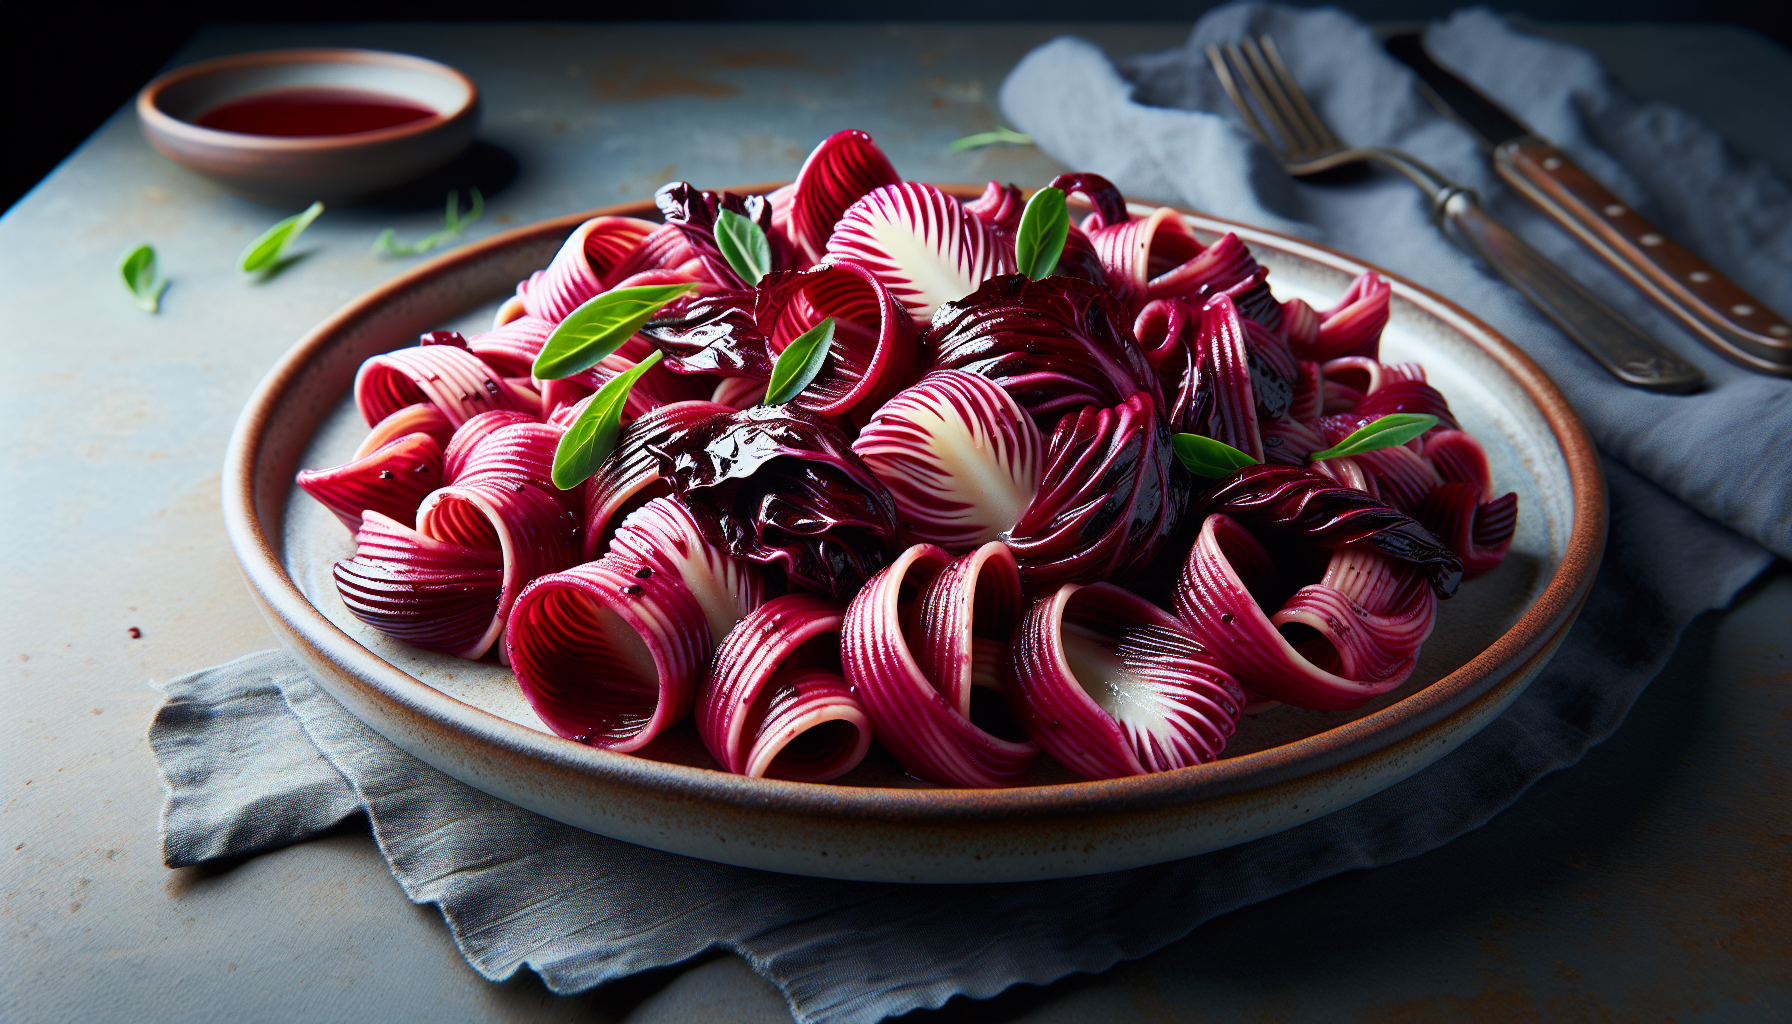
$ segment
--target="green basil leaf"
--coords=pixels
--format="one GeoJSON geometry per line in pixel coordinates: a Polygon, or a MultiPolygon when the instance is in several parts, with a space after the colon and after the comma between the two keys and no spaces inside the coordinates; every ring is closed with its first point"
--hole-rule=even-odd
{"type": "Polygon", "coordinates": [[[154,313],[159,311],[159,298],[169,283],[160,274],[154,248],[147,243],[129,251],[120,259],[118,268],[125,285],[132,295],[135,303],[145,311],[154,313]]]}
{"type": "Polygon", "coordinates": [[[718,211],[714,234],[719,249],[731,267],[750,286],[755,286],[771,270],[771,247],[763,229],[750,219],[727,209],[718,211]]]}
{"type": "Polygon", "coordinates": [[[614,352],[667,303],[697,287],[695,283],[618,288],[595,296],[572,311],[554,330],[536,358],[532,373],[540,380],[561,379],[590,368],[614,352]]]}
{"type": "Polygon", "coordinates": [[[1214,479],[1222,478],[1243,467],[1260,464],[1258,460],[1249,454],[1214,439],[1191,433],[1177,433],[1172,436],[1173,450],[1186,469],[1194,475],[1214,479]]]}
{"type": "Polygon", "coordinates": [[[1065,192],[1050,186],[1037,190],[1028,202],[1020,221],[1016,236],[1016,257],[1019,270],[1030,279],[1037,280],[1050,276],[1055,269],[1068,237],[1069,219],[1065,192]]]}
{"type": "Polygon", "coordinates": [[[621,418],[630,390],[639,377],[661,360],[663,353],[656,350],[633,367],[612,378],[599,389],[560,440],[556,449],[551,474],[552,483],[561,490],[570,490],[589,478],[601,463],[614,449],[621,427],[621,418]]]}
{"type": "Polygon", "coordinates": [[[1355,431],[1334,447],[1310,454],[1308,460],[1314,462],[1332,458],[1347,457],[1404,444],[1420,436],[1437,425],[1440,420],[1435,415],[1398,413],[1384,416],[1355,431]]]}
{"type": "Polygon", "coordinates": [[[810,384],[819,373],[833,341],[836,323],[834,317],[829,317],[795,339],[779,354],[772,371],[765,401],[765,405],[782,405],[792,400],[810,384]]]}
{"type": "Polygon", "coordinates": [[[281,261],[288,248],[324,210],[322,202],[315,202],[302,212],[279,221],[251,243],[244,251],[241,257],[241,269],[247,273],[269,268],[281,261]]]}
{"type": "Polygon", "coordinates": [[[1030,136],[999,125],[994,131],[975,134],[961,138],[949,144],[949,150],[953,152],[962,152],[972,149],[997,144],[1030,145],[1035,141],[1030,136]]]}

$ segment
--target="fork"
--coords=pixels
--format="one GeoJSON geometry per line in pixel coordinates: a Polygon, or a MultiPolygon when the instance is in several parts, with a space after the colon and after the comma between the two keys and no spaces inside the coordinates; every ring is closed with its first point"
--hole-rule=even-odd
{"type": "Polygon", "coordinates": [[[1556,323],[1611,374],[1630,386],[1657,392],[1684,393],[1698,389],[1704,381],[1701,371],[1625,320],[1563,271],[1482,211],[1475,194],[1404,152],[1384,147],[1350,147],[1336,137],[1312,108],[1269,36],[1207,46],[1207,56],[1222,86],[1248,128],[1275,152],[1290,176],[1306,177],[1351,164],[1370,162],[1392,168],[1420,187],[1431,200],[1433,219],[1464,247],[1482,259],[1556,323]]]}

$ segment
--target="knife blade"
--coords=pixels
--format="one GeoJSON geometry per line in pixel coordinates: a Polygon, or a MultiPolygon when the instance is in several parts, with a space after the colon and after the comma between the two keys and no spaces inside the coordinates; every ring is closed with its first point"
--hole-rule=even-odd
{"type": "Polygon", "coordinates": [[[1537,136],[1475,88],[1436,63],[1425,50],[1420,33],[1396,33],[1383,41],[1387,51],[1419,75],[1421,91],[1440,112],[1468,129],[1491,155],[1496,172],[1511,186],[1581,240],[1712,349],[1750,370],[1778,376],[1792,376],[1792,324],[1651,224],[1579,167],[1548,141],[1537,136]]]}

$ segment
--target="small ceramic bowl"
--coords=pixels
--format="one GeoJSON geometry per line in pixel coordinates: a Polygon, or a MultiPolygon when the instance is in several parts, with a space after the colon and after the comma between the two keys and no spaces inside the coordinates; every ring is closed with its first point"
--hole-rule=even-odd
{"type": "Polygon", "coordinates": [[[303,206],[313,201],[344,202],[357,200],[409,181],[451,160],[472,142],[479,118],[479,93],[472,79],[451,67],[415,56],[362,49],[290,49],[235,55],[192,63],[159,76],[138,94],[137,108],[145,137],[160,153],[248,199],[280,206],[303,206]],[[392,127],[339,135],[285,136],[249,134],[199,126],[196,121],[220,105],[264,93],[298,87],[349,89],[381,94],[433,111],[429,116],[392,127]]]}

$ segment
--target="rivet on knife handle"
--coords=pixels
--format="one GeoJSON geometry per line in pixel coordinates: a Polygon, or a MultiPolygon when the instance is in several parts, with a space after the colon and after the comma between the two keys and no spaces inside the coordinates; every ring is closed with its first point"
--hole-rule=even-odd
{"type": "Polygon", "coordinates": [[[1754,370],[1792,377],[1792,324],[1664,234],[1543,140],[1524,136],[1502,143],[1494,151],[1495,166],[1502,177],[1593,248],[1701,338],[1725,356],[1754,370]]]}
{"type": "Polygon", "coordinates": [[[1471,192],[1457,190],[1440,197],[1439,216],[1463,242],[1531,300],[1613,375],[1633,387],[1659,392],[1684,393],[1698,389],[1704,381],[1702,372],[1626,321],[1554,265],[1482,211],[1471,192]]]}

